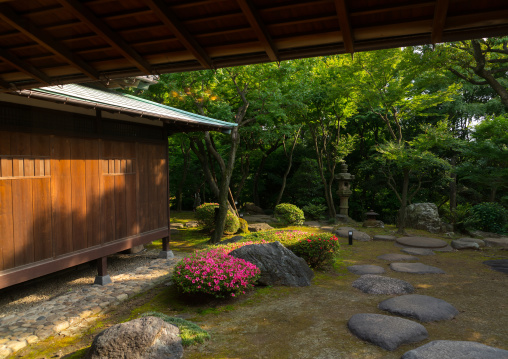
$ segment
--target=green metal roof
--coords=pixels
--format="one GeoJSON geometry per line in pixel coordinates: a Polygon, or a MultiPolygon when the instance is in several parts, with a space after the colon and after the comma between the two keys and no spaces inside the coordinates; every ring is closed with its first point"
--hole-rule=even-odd
{"type": "Polygon", "coordinates": [[[95,88],[90,86],[75,84],[69,84],[61,86],[54,86],[21,91],[22,95],[33,96],[38,93],[42,96],[47,95],[45,99],[54,100],[60,102],[68,102],[80,106],[103,109],[115,112],[124,113],[133,116],[161,120],[170,124],[172,123],[181,126],[189,126],[188,131],[197,130],[206,130],[210,128],[222,131],[231,129],[237,126],[237,124],[218,120],[174,108],[144,99],[132,95],[119,93],[111,90],[95,88]]]}

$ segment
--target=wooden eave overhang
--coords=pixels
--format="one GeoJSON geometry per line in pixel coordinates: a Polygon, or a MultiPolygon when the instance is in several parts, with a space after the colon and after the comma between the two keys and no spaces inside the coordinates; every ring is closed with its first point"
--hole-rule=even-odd
{"type": "Polygon", "coordinates": [[[324,55],[336,54],[477,38],[508,35],[508,2],[504,0],[475,1],[471,0],[221,0],[34,0],[28,1],[0,0],[0,91],[19,90],[51,85],[95,81],[108,81],[115,78],[215,68],[324,55]]]}

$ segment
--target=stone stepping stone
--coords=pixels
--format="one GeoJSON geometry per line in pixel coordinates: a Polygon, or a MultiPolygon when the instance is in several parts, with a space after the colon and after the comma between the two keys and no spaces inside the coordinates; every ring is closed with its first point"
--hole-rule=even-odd
{"type": "Polygon", "coordinates": [[[458,240],[453,240],[451,243],[451,247],[458,250],[471,249],[479,249],[480,247],[479,243],[477,243],[474,241],[467,241],[464,239],[456,239],[458,240]]]}
{"type": "Polygon", "coordinates": [[[508,351],[492,347],[472,341],[462,341],[436,340],[414,349],[407,352],[400,359],[485,359],[508,359],[508,351]]]}
{"type": "Polygon", "coordinates": [[[499,247],[504,249],[508,249],[508,237],[503,237],[501,238],[485,238],[483,239],[487,246],[492,247],[499,247]]]}
{"type": "Polygon", "coordinates": [[[494,270],[504,273],[508,273],[508,259],[503,259],[501,260],[489,260],[482,262],[485,264],[489,266],[494,270]]]}
{"type": "Polygon", "coordinates": [[[361,275],[370,274],[380,274],[385,273],[385,269],[379,266],[375,265],[353,265],[346,268],[352,273],[361,275]]]}
{"type": "Polygon", "coordinates": [[[420,263],[391,263],[390,268],[395,271],[400,272],[410,273],[417,274],[445,274],[445,272],[439,268],[427,265],[420,263]]]}
{"type": "Polygon", "coordinates": [[[395,241],[397,237],[389,235],[375,235],[373,238],[374,241],[395,241]]]}
{"type": "Polygon", "coordinates": [[[353,287],[358,289],[365,293],[372,294],[408,294],[413,293],[415,289],[411,284],[404,280],[371,274],[362,275],[362,276],[352,283],[353,287]]]}
{"type": "Polygon", "coordinates": [[[376,258],[389,261],[413,261],[418,260],[418,258],[414,256],[404,254],[396,253],[390,253],[382,255],[381,255],[376,258]]]}
{"type": "Polygon", "coordinates": [[[393,351],[403,344],[419,342],[427,338],[428,333],[424,326],[411,320],[386,315],[376,314],[367,314],[363,313],[354,315],[348,322],[348,327],[351,332],[359,338],[379,346],[387,350],[393,351]]]}
{"type": "Polygon", "coordinates": [[[442,240],[434,238],[424,237],[418,237],[401,237],[396,239],[396,243],[400,244],[407,247],[428,248],[443,248],[448,246],[448,243],[442,240]]]}
{"type": "Polygon", "coordinates": [[[408,254],[415,255],[424,255],[422,256],[431,255],[435,255],[434,251],[430,249],[422,248],[413,248],[407,247],[409,248],[402,248],[401,251],[408,254]]]}
{"type": "Polygon", "coordinates": [[[393,314],[411,318],[424,322],[428,322],[453,319],[459,312],[454,306],[443,300],[425,295],[412,294],[410,295],[405,295],[388,299],[379,303],[378,308],[382,310],[387,311],[393,314]]]}
{"type": "Polygon", "coordinates": [[[340,227],[334,232],[333,232],[336,236],[344,238],[348,238],[349,234],[348,235],[349,231],[353,231],[353,240],[364,242],[369,241],[371,241],[371,237],[367,233],[360,231],[356,230],[355,228],[349,227],[340,227]]]}

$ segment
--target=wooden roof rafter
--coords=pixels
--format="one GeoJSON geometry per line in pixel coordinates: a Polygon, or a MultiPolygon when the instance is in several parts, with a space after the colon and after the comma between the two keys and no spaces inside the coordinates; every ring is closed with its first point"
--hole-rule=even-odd
{"type": "Polygon", "coordinates": [[[438,0],[436,1],[431,38],[432,45],[437,43],[442,42],[442,36],[445,25],[449,3],[449,0],[438,0]]]}
{"type": "Polygon", "coordinates": [[[148,75],[152,74],[153,72],[149,63],[126,43],[123,38],[113,31],[97,17],[84,5],[80,1],[74,0],[58,0],[59,3],[65,8],[71,12],[97,34],[101,36],[109,45],[117,50],[140,70],[144,73],[148,75]]]}
{"type": "Polygon", "coordinates": [[[345,51],[348,53],[354,53],[354,42],[352,30],[350,24],[348,10],[346,6],[345,0],[335,0],[335,5],[338,19],[340,28],[342,35],[345,51]]]}
{"type": "Polygon", "coordinates": [[[99,80],[100,74],[79,57],[78,57],[69,50],[45,31],[17,15],[7,4],[0,4],[0,19],[7,23],[18,30],[21,33],[42,46],[78,69],[92,79],[99,80]]]}
{"type": "Polygon", "coordinates": [[[277,48],[272,40],[271,36],[262,19],[258,11],[255,7],[251,0],[236,0],[241,9],[243,13],[254,30],[259,40],[263,45],[268,56],[271,61],[280,61],[277,48]]]}
{"type": "Polygon", "coordinates": [[[7,63],[14,67],[20,71],[42,83],[48,85],[53,82],[50,77],[45,74],[41,71],[37,69],[27,62],[21,59],[15,55],[8,51],[0,48],[0,58],[7,63]]]}
{"type": "Polygon", "coordinates": [[[183,25],[179,19],[174,14],[168,6],[161,0],[146,0],[146,3],[156,15],[171,31],[175,35],[188,51],[190,51],[200,64],[204,67],[208,69],[212,68],[212,60],[205,51],[183,25]]]}

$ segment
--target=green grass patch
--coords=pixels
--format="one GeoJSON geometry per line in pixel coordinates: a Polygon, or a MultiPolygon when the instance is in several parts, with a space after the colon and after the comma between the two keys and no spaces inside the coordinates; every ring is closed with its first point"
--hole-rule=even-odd
{"type": "Polygon", "coordinates": [[[196,324],[181,318],[172,317],[162,313],[152,311],[141,314],[141,317],[152,316],[160,318],[166,322],[170,324],[174,325],[179,328],[183,346],[188,346],[192,345],[196,343],[202,343],[206,340],[210,339],[210,334],[206,331],[202,329],[196,324]]]}

